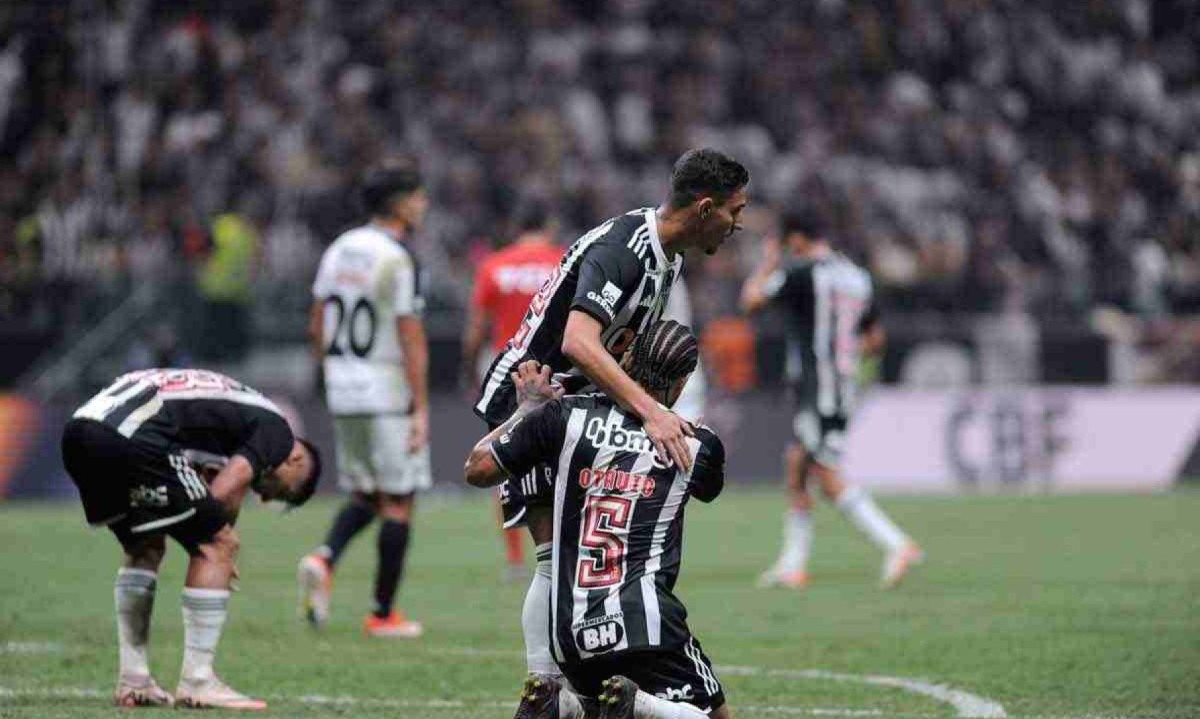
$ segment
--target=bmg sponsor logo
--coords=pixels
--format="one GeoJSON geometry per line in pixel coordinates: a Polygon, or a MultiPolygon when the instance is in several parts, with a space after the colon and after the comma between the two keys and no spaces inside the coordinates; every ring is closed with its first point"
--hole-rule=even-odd
{"type": "Polygon", "coordinates": [[[652,442],[643,431],[626,429],[619,424],[606,424],[604,420],[598,417],[593,417],[587,424],[585,428],[585,436],[595,447],[642,454],[654,454],[653,462],[656,467],[663,468],[668,468],[673,465],[670,459],[662,460],[657,453],[652,442]]]}

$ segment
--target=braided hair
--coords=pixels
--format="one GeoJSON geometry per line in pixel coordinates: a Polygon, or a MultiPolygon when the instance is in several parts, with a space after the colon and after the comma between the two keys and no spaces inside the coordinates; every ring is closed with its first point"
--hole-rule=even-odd
{"type": "Polygon", "coordinates": [[[630,377],[650,391],[666,391],[677,381],[695,370],[699,356],[698,342],[688,327],[671,320],[659,321],[638,337],[631,349],[630,377]]]}

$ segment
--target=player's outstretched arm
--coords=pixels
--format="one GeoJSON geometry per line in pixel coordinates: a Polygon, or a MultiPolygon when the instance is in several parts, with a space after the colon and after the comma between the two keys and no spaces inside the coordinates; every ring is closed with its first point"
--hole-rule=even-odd
{"type": "Polygon", "coordinates": [[[664,408],[626,373],[604,347],[601,341],[602,324],[587,312],[573,309],[569,314],[562,344],[563,354],[598,387],[624,408],[634,413],[642,420],[645,432],[661,455],[670,457],[678,466],[690,471],[691,455],[685,438],[693,435],[693,430],[686,421],[664,408]]]}
{"type": "Polygon", "coordinates": [[[769,238],[764,241],[764,256],[762,262],[745,282],[740,295],[740,307],[744,313],[753,313],[761,309],[771,300],[774,295],[772,284],[778,282],[773,278],[780,265],[782,256],[782,248],[778,239],[769,238]]]}
{"type": "Polygon", "coordinates": [[[492,442],[509,432],[528,414],[563,395],[562,387],[553,382],[551,368],[547,365],[541,365],[533,359],[519,365],[517,371],[511,374],[515,386],[518,405],[512,416],[504,423],[479,440],[468,457],[464,470],[464,476],[467,483],[480,488],[498,485],[510,476],[497,460],[492,451],[492,442]]]}

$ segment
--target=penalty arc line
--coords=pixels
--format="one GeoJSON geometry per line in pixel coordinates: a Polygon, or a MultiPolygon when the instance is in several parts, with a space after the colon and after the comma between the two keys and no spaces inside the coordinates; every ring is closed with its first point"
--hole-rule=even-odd
{"type": "Polygon", "coordinates": [[[944,685],[913,679],[887,676],[847,674],[816,669],[796,670],[747,666],[725,666],[717,665],[716,670],[725,674],[749,676],[758,675],[788,678],[833,680],[897,688],[923,695],[953,706],[958,716],[964,719],[1005,719],[1008,715],[1003,706],[997,701],[944,685]]]}
{"type": "MultiPolygon", "coordinates": [[[[994,700],[941,684],[914,679],[877,675],[865,675],[849,674],[814,669],[806,670],[795,670],[765,667],[716,665],[715,669],[719,673],[731,675],[760,675],[786,678],[815,679],[858,683],[895,688],[926,696],[954,707],[957,715],[963,719],[1005,719],[1008,715],[1002,704],[994,700]]],[[[438,649],[443,653],[455,653],[467,656],[494,657],[509,656],[516,654],[506,650],[450,647],[438,649]]]]}

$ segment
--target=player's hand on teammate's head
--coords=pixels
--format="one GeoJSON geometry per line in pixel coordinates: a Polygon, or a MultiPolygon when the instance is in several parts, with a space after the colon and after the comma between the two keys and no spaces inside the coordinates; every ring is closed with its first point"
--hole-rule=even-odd
{"type": "Polygon", "coordinates": [[[654,414],[643,420],[643,427],[647,436],[651,439],[660,457],[671,459],[675,466],[681,468],[686,472],[691,470],[691,454],[685,438],[694,436],[694,427],[670,410],[659,408],[654,414]]]}
{"type": "Polygon", "coordinates": [[[518,404],[532,403],[538,406],[562,397],[564,392],[563,387],[552,380],[552,371],[549,365],[540,365],[536,360],[528,360],[517,367],[517,371],[511,374],[516,390],[518,404]]]}

